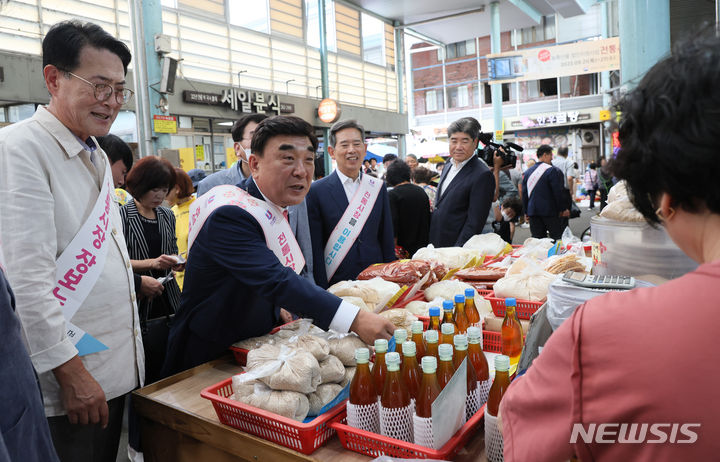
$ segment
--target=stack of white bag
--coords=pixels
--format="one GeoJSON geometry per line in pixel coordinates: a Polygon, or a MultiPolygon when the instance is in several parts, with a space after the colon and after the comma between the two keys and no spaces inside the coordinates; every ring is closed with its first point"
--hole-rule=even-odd
{"type": "Polygon", "coordinates": [[[475,258],[481,257],[482,253],[474,249],[470,249],[457,247],[453,247],[435,248],[431,243],[428,246],[417,250],[412,257],[413,260],[435,261],[444,265],[449,269],[458,268],[463,268],[475,258]]]}
{"type": "Polygon", "coordinates": [[[531,238],[526,239],[521,247],[513,252],[513,256],[525,256],[534,258],[540,260],[546,259],[548,254],[548,250],[554,246],[553,240],[549,238],[544,238],[540,239],[531,237],[531,238]]]}
{"type": "Polygon", "coordinates": [[[494,233],[486,233],[472,236],[463,246],[464,249],[469,249],[474,250],[482,255],[491,256],[499,255],[505,252],[509,245],[498,235],[494,233]]]}
{"type": "Polygon", "coordinates": [[[354,334],[323,333],[318,335],[303,335],[290,338],[287,343],[277,344],[267,343],[248,352],[246,372],[233,377],[234,398],[239,401],[274,413],[300,421],[309,416],[317,415],[322,408],[337,396],[346,384],[350,382],[355,371],[354,364],[352,356],[356,347],[367,346],[354,334]]]}
{"type": "Polygon", "coordinates": [[[609,190],[607,201],[607,206],[600,212],[600,216],[613,220],[629,222],[644,222],[643,216],[632,204],[629,198],[625,181],[620,181],[609,190]]]}
{"type": "Polygon", "coordinates": [[[511,297],[524,300],[535,301],[542,301],[547,297],[548,289],[556,275],[543,270],[540,262],[532,258],[526,257],[521,257],[507,269],[506,276],[500,279],[494,284],[493,289],[496,297],[504,298],[511,297]]]}
{"type": "Polygon", "coordinates": [[[329,292],[362,309],[369,311],[377,311],[385,306],[387,303],[401,288],[397,283],[383,280],[382,278],[377,277],[369,280],[345,281],[341,281],[331,286],[327,290],[329,292]]]}

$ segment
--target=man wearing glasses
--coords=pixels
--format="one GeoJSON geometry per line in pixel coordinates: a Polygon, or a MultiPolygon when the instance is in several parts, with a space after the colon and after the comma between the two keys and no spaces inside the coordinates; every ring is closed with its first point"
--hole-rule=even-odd
{"type": "Polygon", "coordinates": [[[38,374],[44,400],[45,413],[56,450],[62,461],[115,461],[121,429],[124,395],[144,382],[144,359],[131,269],[118,210],[112,198],[113,187],[108,158],[94,139],[107,134],[122,105],[133,96],[126,86],[125,76],[131,57],[128,47],[95,24],[70,21],[54,25],[43,40],[43,75],[51,97],[48,106],[38,108],[33,117],[0,130],[0,237],[8,276],[14,291],[16,306],[33,365],[38,374]]]}
{"type": "Polygon", "coordinates": [[[495,179],[492,171],[474,154],[478,146],[481,126],[477,120],[471,117],[465,117],[452,122],[448,128],[449,146],[451,161],[444,168],[437,189],[435,208],[431,218],[430,241],[435,247],[443,247],[462,246],[471,236],[482,233],[495,195],[495,179]]]}

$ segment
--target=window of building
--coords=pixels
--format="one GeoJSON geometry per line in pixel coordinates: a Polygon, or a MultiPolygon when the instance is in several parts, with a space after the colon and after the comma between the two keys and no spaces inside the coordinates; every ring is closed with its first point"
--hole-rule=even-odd
{"type": "Polygon", "coordinates": [[[555,16],[553,15],[543,17],[541,24],[514,31],[511,35],[511,46],[516,46],[530,44],[555,39],[556,35],[555,26],[555,16]]]}
{"type": "Polygon", "coordinates": [[[165,7],[173,8],[177,9],[177,0],[161,0],[161,5],[165,7]]]}
{"type": "Polygon", "coordinates": [[[8,111],[8,121],[12,123],[16,123],[26,119],[31,118],[34,114],[36,109],[34,104],[30,103],[25,104],[21,104],[9,106],[7,109],[8,111]]]}
{"type": "Polygon", "coordinates": [[[385,63],[385,44],[384,23],[380,20],[368,14],[361,13],[361,27],[363,51],[363,59],[368,62],[383,66],[385,63]]]}
{"type": "MultiPolygon", "coordinates": [[[[306,0],[305,5],[306,21],[306,41],[309,46],[316,48],[320,48],[318,6],[317,2],[313,0],[306,0]]],[[[327,0],[325,3],[325,16],[326,38],[327,49],[333,52],[337,52],[336,39],[336,32],[335,19],[334,2],[327,0]]]]}
{"type": "Polygon", "coordinates": [[[443,93],[440,91],[434,90],[430,90],[425,92],[425,104],[426,112],[433,112],[442,110],[444,108],[443,101],[443,93]]]}
{"type": "Polygon", "coordinates": [[[467,107],[469,104],[468,86],[460,86],[458,87],[453,87],[447,88],[447,99],[449,108],[458,108],[467,107]]]}
{"type": "Polygon", "coordinates": [[[557,82],[557,78],[550,78],[548,79],[542,79],[538,81],[539,86],[539,90],[541,94],[540,96],[556,96],[558,93],[557,82]]]}
{"type": "MultiPolygon", "coordinates": [[[[511,100],[511,96],[514,96],[515,89],[514,86],[515,84],[505,83],[501,84],[502,92],[502,102],[507,102],[511,100]]],[[[492,93],[490,84],[484,84],[485,98],[485,104],[492,104],[492,93]]]]}
{"type": "MultiPolygon", "coordinates": [[[[460,58],[469,55],[476,55],[476,43],[475,39],[471,39],[463,41],[450,44],[445,47],[445,55],[447,59],[460,58]]],[[[441,61],[442,59],[442,55],[440,49],[438,49],[438,60],[441,61]]]]}
{"type": "Polygon", "coordinates": [[[476,83],[472,85],[473,101],[473,106],[475,107],[479,107],[480,105],[480,95],[479,84],[476,83]]]}
{"type": "Polygon", "coordinates": [[[270,33],[269,21],[268,0],[233,0],[227,2],[228,14],[228,19],[230,24],[246,28],[260,32],[266,33],[270,33]]]}

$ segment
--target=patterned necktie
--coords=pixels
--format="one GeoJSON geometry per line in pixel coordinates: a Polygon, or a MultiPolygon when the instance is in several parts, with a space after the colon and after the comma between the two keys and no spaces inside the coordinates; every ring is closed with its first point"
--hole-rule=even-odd
{"type": "Polygon", "coordinates": [[[285,209],[284,211],[283,209],[283,214],[285,218],[288,222],[289,224],[289,213],[287,209],[285,209]]]}

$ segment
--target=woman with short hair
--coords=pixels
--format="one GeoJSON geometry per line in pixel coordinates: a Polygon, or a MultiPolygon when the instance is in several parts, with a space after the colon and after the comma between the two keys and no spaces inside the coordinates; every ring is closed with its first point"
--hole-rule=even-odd
{"type": "Polygon", "coordinates": [[[165,159],[154,156],[147,156],[137,162],[126,176],[126,186],[134,198],[120,209],[126,243],[134,272],[156,278],[168,278],[164,283],[165,289],[159,297],[139,299],[138,306],[145,350],[146,383],[151,383],[160,378],[159,372],[164,360],[169,329],[167,325],[179,306],[180,290],[171,270],[182,270],[185,266],[178,264],[174,213],[162,205],[170,189],[174,188],[176,181],[176,172],[172,164],[165,159]]]}

